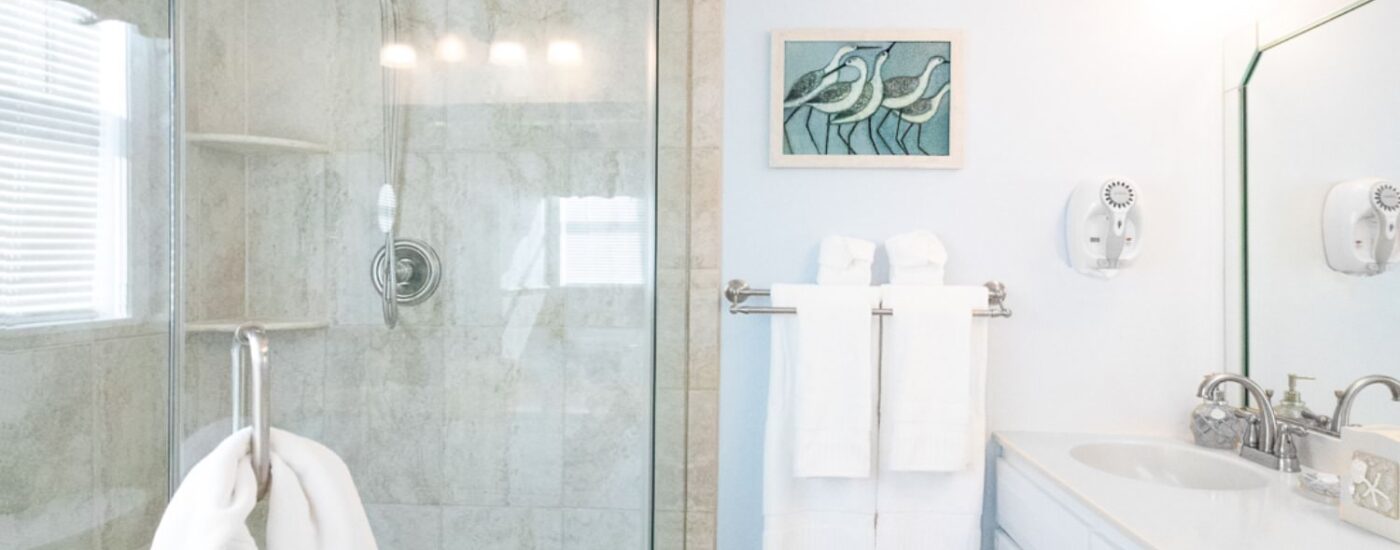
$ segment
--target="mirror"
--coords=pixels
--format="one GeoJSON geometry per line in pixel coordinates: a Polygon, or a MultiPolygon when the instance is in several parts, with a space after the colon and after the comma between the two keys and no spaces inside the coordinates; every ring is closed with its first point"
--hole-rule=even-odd
{"type": "MultiPolygon", "coordinates": [[[[1400,338],[1400,262],[1394,234],[1400,208],[1400,86],[1400,54],[1394,29],[1400,18],[1400,0],[1376,0],[1359,3],[1262,47],[1242,90],[1244,149],[1244,290],[1245,368],[1250,377],[1281,395],[1290,372],[1318,379],[1298,384],[1305,400],[1314,413],[1331,415],[1336,402],[1333,393],[1363,375],[1384,374],[1400,377],[1400,356],[1395,345],[1400,338]]],[[[1393,403],[1385,389],[1376,387],[1362,393],[1351,415],[1356,424],[1400,424],[1400,403],[1393,403]]]]}

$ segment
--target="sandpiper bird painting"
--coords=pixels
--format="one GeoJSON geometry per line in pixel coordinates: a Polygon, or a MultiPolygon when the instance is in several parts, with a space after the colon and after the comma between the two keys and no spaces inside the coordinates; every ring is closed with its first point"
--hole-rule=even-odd
{"type": "Polygon", "coordinates": [[[961,34],[955,31],[814,31],[778,31],[773,34],[771,165],[778,167],[960,168],[962,162],[961,123],[962,90],[960,84],[961,34]]]}

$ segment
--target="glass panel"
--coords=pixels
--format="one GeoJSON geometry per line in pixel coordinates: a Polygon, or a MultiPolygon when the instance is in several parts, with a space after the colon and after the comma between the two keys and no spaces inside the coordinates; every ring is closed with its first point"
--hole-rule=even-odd
{"type": "Polygon", "coordinates": [[[167,37],[168,13],[165,1],[96,2],[43,0],[12,0],[0,4],[0,200],[0,428],[0,546],[7,548],[133,548],[148,543],[165,503],[167,487],[167,393],[169,336],[171,48],[167,37]]]}
{"type": "Polygon", "coordinates": [[[185,239],[185,356],[180,365],[181,472],[230,431],[230,328],[250,320],[267,326],[272,354],[272,419],[275,426],[321,441],[344,458],[352,471],[382,548],[647,548],[650,525],[654,229],[653,2],[644,0],[568,0],[538,3],[502,3],[477,0],[397,0],[390,19],[376,0],[192,0],[184,4],[187,136],[185,239]],[[397,328],[386,327],[382,301],[372,281],[371,261],[386,241],[379,218],[388,210],[396,238],[417,240],[435,251],[441,265],[437,291],[417,305],[399,304],[397,328]],[[378,207],[386,182],[398,197],[392,209],[378,207]]]}
{"type": "MultiPolygon", "coordinates": [[[[1248,88],[1248,185],[1247,222],[1249,375],[1267,387],[1284,388],[1289,372],[1318,379],[1298,384],[1314,413],[1330,415],[1336,402],[1331,393],[1368,374],[1397,375],[1393,360],[1383,351],[1393,343],[1400,309],[1400,276],[1394,254],[1384,273],[1375,271],[1377,223],[1396,202],[1374,185],[1382,180],[1400,186],[1400,97],[1393,92],[1400,83],[1400,50],[1394,49],[1393,23],[1400,19],[1400,2],[1372,2],[1264,52],[1248,88]],[[1328,218],[1327,208],[1342,207],[1328,218]]],[[[1392,424],[1400,422],[1400,411],[1381,388],[1372,388],[1356,400],[1351,419],[1358,424],[1392,424]]]]}

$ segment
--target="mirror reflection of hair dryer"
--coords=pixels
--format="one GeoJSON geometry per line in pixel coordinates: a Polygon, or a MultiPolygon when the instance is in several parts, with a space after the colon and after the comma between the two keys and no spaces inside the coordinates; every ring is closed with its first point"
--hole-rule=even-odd
{"type": "Polygon", "coordinates": [[[1140,246],[1139,237],[1142,221],[1138,186],[1125,178],[1111,178],[1101,182],[1088,182],[1076,188],[1067,206],[1066,223],[1067,252],[1071,266],[1081,273],[1106,279],[1115,276],[1120,268],[1127,267],[1138,254],[1140,246]]]}
{"type": "Polygon", "coordinates": [[[1331,269],[1345,274],[1367,276],[1383,273],[1400,259],[1396,251],[1397,227],[1400,223],[1400,188],[1382,178],[1368,177],[1337,183],[1329,190],[1323,209],[1323,237],[1326,260],[1331,269]]]}

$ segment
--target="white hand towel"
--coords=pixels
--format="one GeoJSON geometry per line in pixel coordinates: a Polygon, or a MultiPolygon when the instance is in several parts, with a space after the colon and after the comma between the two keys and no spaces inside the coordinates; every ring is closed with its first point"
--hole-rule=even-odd
{"type": "MultiPolygon", "coordinates": [[[[871,468],[866,466],[867,477],[797,477],[794,472],[798,391],[799,361],[805,350],[799,334],[799,316],[772,315],[772,349],[765,437],[763,494],[764,510],[764,550],[872,550],[875,538],[875,514],[876,480],[868,475],[871,468]]],[[[773,304],[802,308],[802,297],[813,292],[813,288],[776,285],[773,291],[773,304]]],[[[872,298],[865,299],[862,325],[848,329],[874,341],[878,325],[867,310],[876,303],[872,298]]],[[[875,393],[875,371],[864,368],[864,379],[853,382],[867,389],[865,415],[872,418],[875,393]]],[[[878,351],[866,344],[866,361],[873,365],[878,351]]],[[[878,289],[863,288],[859,290],[878,295],[878,289]]],[[[869,434],[865,443],[866,453],[870,452],[869,434]]]]}
{"type": "Polygon", "coordinates": [[[875,321],[870,311],[879,304],[879,290],[869,287],[793,285],[774,285],[771,301],[776,307],[796,307],[796,357],[792,358],[794,382],[794,474],[799,477],[867,477],[873,474],[875,366],[872,356],[873,339],[870,331],[875,321]]]}
{"type": "MultiPolygon", "coordinates": [[[[373,550],[377,547],[360,499],[348,469],[334,453],[320,444],[274,428],[271,433],[272,462],[268,494],[267,547],[271,550],[373,550]]],[[[257,485],[250,458],[250,430],[246,428],[225,439],[190,471],[169,504],[155,535],[151,550],[257,550],[246,524],[247,518],[256,503],[257,485]]]]}
{"type": "Polygon", "coordinates": [[[819,254],[819,268],[817,280],[819,285],[843,285],[868,286],[871,281],[871,273],[876,245],[871,242],[853,238],[837,236],[829,236],[822,241],[819,254]]]}
{"type": "Polygon", "coordinates": [[[881,414],[882,429],[887,430],[891,440],[888,464],[894,471],[958,471],[968,467],[973,440],[971,432],[974,371],[971,359],[971,331],[974,309],[986,307],[988,294],[985,287],[886,285],[883,289],[883,306],[896,312],[885,324],[882,372],[885,391],[881,414]]]}
{"type": "Polygon", "coordinates": [[[946,250],[938,236],[928,231],[917,231],[895,236],[885,241],[885,247],[889,258],[890,270],[890,283],[896,285],[941,285],[944,281],[944,271],[948,256],[946,250]]]}
{"type": "MultiPolygon", "coordinates": [[[[880,433],[880,461],[878,486],[876,550],[973,550],[981,547],[981,517],[984,489],[986,433],[985,403],[986,319],[971,318],[971,311],[965,312],[971,324],[969,338],[947,344],[968,350],[968,388],[962,390],[968,398],[966,411],[969,421],[965,428],[968,440],[961,442],[962,457],[943,456],[937,451],[934,456],[964,466],[958,471],[943,472],[905,471],[895,468],[894,459],[902,454],[898,449],[897,429],[886,418],[893,413],[889,402],[902,399],[906,389],[892,384],[888,379],[891,366],[890,333],[895,321],[907,318],[907,307],[886,320],[885,380],[882,384],[882,425],[880,433]]],[[[965,307],[985,307],[985,293],[980,302],[965,307]]]]}

